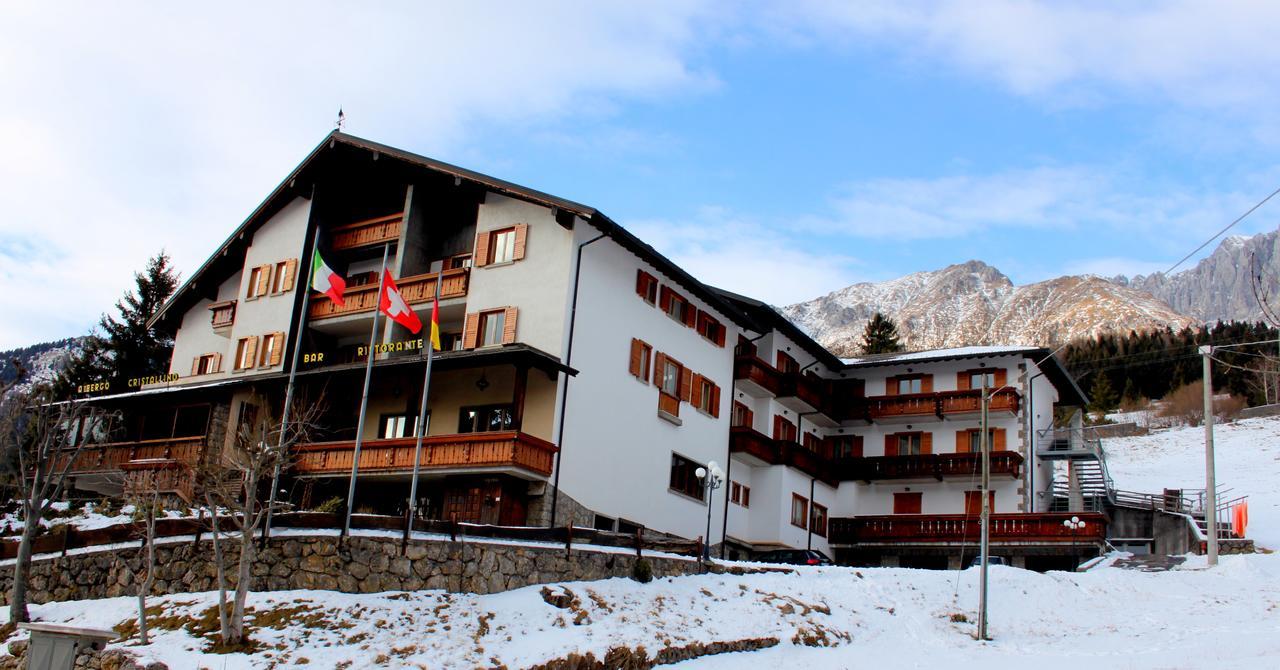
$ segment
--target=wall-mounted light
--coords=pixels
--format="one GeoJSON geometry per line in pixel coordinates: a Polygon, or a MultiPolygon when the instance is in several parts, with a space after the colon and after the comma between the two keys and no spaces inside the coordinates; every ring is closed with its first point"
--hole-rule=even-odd
{"type": "Polygon", "coordinates": [[[490,382],[487,379],[486,374],[483,370],[480,378],[474,383],[477,389],[483,392],[490,386],[490,382]]]}

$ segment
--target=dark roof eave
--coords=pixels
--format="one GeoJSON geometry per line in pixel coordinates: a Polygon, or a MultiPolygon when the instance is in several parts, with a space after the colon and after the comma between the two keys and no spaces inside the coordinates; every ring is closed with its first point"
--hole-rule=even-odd
{"type": "Polygon", "coordinates": [[[752,329],[762,333],[771,328],[779,330],[832,370],[840,370],[845,365],[842,361],[783,315],[764,302],[719,288],[712,289],[729,301],[740,303],[746,307],[751,315],[758,323],[752,329]]]}

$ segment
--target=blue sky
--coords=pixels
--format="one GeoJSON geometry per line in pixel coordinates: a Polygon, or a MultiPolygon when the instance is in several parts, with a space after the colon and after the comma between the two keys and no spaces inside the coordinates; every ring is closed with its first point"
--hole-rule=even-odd
{"type": "MultiPolygon", "coordinates": [[[[0,7],[0,126],[7,134],[0,166],[0,298],[0,348],[83,333],[129,285],[131,273],[162,246],[188,274],[330,128],[341,105],[351,133],[415,151],[597,206],[709,282],[785,305],[860,281],[876,281],[978,257],[1023,284],[1067,273],[1132,274],[1164,269],[1280,184],[1280,54],[1271,29],[1280,23],[1280,5],[1258,2],[1057,3],[998,1],[887,3],[668,1],[633,6],[593,2],[448,5],[317,3],[220,4],[216,12],[178,6],[68,4],[0,7]]],[[[1280,203],[1272,203],[1233,231],[1241,235],[1273,230],[1280,224],[1280,203]]]]}

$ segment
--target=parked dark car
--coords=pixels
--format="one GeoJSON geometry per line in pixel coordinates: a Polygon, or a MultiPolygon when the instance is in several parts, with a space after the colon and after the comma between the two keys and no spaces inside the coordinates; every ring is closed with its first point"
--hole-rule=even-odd
{"type": "Polygon", "coordinates": [[[759,555],[755,560],[759,562],[794,565],[833,565],[832,560],[821,551],[813,550],[789,550],[775,550],[759,555]]]}
{"type": "MultiPolygon", "coordinates": [[[[1008,565],[1008,563],[1004,557],[998,556],[988,556],[988,565],[1008,565]]],[[[981,556],[975,556],[970,562],[969,567],[976,567],[981,565],[981,556]]]]}

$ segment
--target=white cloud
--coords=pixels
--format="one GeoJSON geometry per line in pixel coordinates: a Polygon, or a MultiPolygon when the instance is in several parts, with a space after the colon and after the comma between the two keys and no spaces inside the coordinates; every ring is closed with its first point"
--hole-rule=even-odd
{"type": "Polygon", "coordinates": [[[628,223],[626,227],[704,283],[781,306],[809,299],[862,279],[856,272],[859,260],[822,247],[810,237],[790,234],[782,227],[767,227],[717,207],[706,207],[685,221],[637,221],[628,223]]]}
{"type": "Polygon", "coordinates": [[[131,273],[164,244],[180,269],[191,272],[330,128],[340,104],[350,118],[349,132],[428,153],[466,154],[470,139],[487,124],[529,129],[575,117],[607,118],[621,101],[703,91],[716,85],[714,77],[687,65],[708,10],[697,0],[672,0],[640,6],[566,2],[362,5],[347,3],[222,3],[216,7],[176,4],[37,3],[5,6],[0,22],[0,90],[6,91],[0,121],[7,134],[0,169],[0,268],[6,281],[0,348],[83,332],[131,284],[131,273]]]}
{"type": "Polygon", "coordinates": [[[1179,0],[1136,3],[1096,2],[1072,3],[1013,0],[938,0],[908,3],[884,1],[850,3],[837,0],[799,0],[772,15],[775,24],[803,39],[837,45],[872,44],[901,52],[903,60],[935,67],[941,63],[1001,84],[1018,94],[1070,102],[1095,99],[1098,95],[1159,95],[1183,105],[1236,112],[1261,123],[1280,96],[1280,50],[1275,49],[1275,26],[1280,24],[1280,4],[1263,0],[1225,0],[1214,2],[1179,0]]]}

